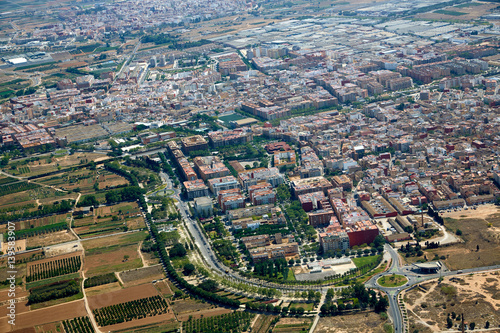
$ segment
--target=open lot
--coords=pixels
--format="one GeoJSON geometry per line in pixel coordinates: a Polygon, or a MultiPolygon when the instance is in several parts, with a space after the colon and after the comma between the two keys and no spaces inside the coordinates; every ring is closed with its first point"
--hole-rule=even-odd
{"type": "MultiPolygon", "coordinates": [[[[433,260],[436,255],[442,259],[448,268],[452,270],[479,267],[488,266],[500,264],[500,257],[498,254],[500,250],[500,213],[496,213],[479,219],[480,210],[474,218],[461,218],[457,219],[445,218],[445,226],[449,231],[455,233],[459,229],[462,233],[462,237],[465,242],[429,250],[424,250],[424,254],[428,260],[433,260]]],[[[423,259],[423,257],[410,257],[408,261],[414,261],[417,259],[423,259]]]]}
{"type": "MultiPolygon", "coordinates": [[[[500,320],[500,291],[499,287],[500,275],[498,271],[471,275],[461,275],[457,277],[447,277],[440,283],[433,281],[423,284],[418,288],[405,292],[404,297],[408,312],[411,333],[417,328],[420,332],[430,332],[443,331],[447,329],[447,314],[465,315],[464,319],[468,323],[475,322],[477,330],[485,327],[486,321],[490,322],[491,327],[498,327],[500,320]]],[[[457,331],[460,321],[455,318],[452,322],[452,328],[457,331]]]]}
{"type": "Polygon", "coordinates": [[[387,320],[383,319],[377,314],[373,312],[369,312],[367,313],[360,313],[349,315],[330,317],[322,317],[319,321],[314,333],[349,333],[353,332],[364,333],[385,333],[384,325],[387,324],[387,320]]]}
{"type": "Polygon", "coordinates": [[[29,248],[33,248],[50,246],[56,244],[72,241],[78,239],[68,230],[63,230],[65,231],[60,231],[48,234],[45,234],[27,238],[26,241],[27,242],[26,246],[29,248]]]}

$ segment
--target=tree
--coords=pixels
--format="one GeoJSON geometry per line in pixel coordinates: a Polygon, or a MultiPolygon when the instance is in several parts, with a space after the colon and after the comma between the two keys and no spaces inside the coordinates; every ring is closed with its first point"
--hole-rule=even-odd
{"type": "Polygon", "coordinates": [[[195,268],[195,266],[191,263],[186,263],[183,268],[183,271],[184,275],[188,276],[192,274],[194,272],[195,268]]]}
{"type": "Polygon", "coordinates": [[[461,236],[462,235],[462,231],[459,229],[456,230],[456,235],[461,236]]]}
{"type": "Polygon", "coordinates": [[[295,262],[294,259],[290,259],[288,263],[290,266],[293,266],[295,262]]]}
{"type": "Polygon", "coordinates": [[[447,321],[447,326],[448,330],[450,328],[452,328],[453,324],[453,322],[449,315],[448,314],[447,321]]]}
{"type": "Polygon", "coordinates": [[[490,326],[490,322],[488,321],[486,321],[485,325],[485,329],[488,329],[490,326]]]}
{"type": "Polygon", "coordinates": [[[218,283],[215,281],[211,279],[208,279],[204,281],[198,286],[202,289],[209,292],[213,292],[217,290],[218,288],[218,283]]]}
{"type": "Polygon", "coordinates": [[[123,256],[124,260],[122,261],[127,261],[129,259],[129,255],[125,255],[123,256]]]}
{"type": "Polygon", "coordinates": [[[171,250],[170,248],[169,255],[171,257],[184,257],[187,253],[187,252],[183,245],[179,243],[177,244],[175,244],[171,250]]]}
{"type": "Polygon", "coordinates": [[[375,305],[375,312],[379,313],[384,312],[386,311],[389,305],[389,301],[388,301],[387,297],[380,297],[380,298],[376,304],[375,305]]]}
{"type": "Polygon", "coordinates": [[[469,326],[470,331],[471,330],[474,330],[476,324],[474,323],[476,322],[471,322],[469,326]]]}

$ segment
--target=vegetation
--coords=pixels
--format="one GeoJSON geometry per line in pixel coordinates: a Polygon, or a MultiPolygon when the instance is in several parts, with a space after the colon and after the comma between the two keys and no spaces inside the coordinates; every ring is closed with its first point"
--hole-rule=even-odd
{"type": "Polygon", "coordinates": [[[0,223],[4,223],[8,221],[12,221],[20,219],[26,219],[30,218],[39,217],[51,214],[65,213],[73,208],[73,201],[69,200],[63,200],[57,204],[48,204],[43,206],[39,206],[38,210],[32,211],[26,211],[22,213],[14,214],[0,214],[0,223]]]}
{"type": "Polygon", "coordinates": [[[63,324],[65,332],[70,333],[91,333],[95,332],[93,328],[89,318],[87,317],[79,317],[72,319],[63,321],[63,324]]]}
{"type": "Polygon", "coordinates": [[[244,332],[249,331],[251,320],[254,316],[254,314],[247,312],[242,312],[238,311],[232,313],[206,318],[202,318],[193,320],[193,319],[183,322],[183,331],[187,333],[212,332],[232,332],[230,333],[244,332]]]}
{"type": "Polygon", "coordinates": [[[28,273],[26,277],[26,282],[30,282],[67,274],[78,272],[81,266],[81,256],[74,256],[72,257],[66,258],[30,265],[29,268],[28,273]]]}
{"type": "Polygon", "coordinates": [[[377,283],[382,286],[387,287],[396,287],[401,286],[407,283],[408,279],[405,277],[401,275],[392,274],[390,277],[384,276],[383,276],[377,280],[377,283]]]}
{"type": "Polygon", "coordinates": [[[0,196],[4,196],[9,194],[16,193],[33,189],[40,187],[40,185],[32,183],[22,181],[20,182],[12,183],[0,186],[0,196]]]}
{"type": "Polygon", "coordinates": [[[273,261],[265,261],[256,263],[254,267],[254,271],[256,275],[261,276],[272,278],[281,278],[284,280],[288,279],[289,272],[289,268],[287,267],[287,263],[285,259],[280,259],[273,261]]]}
{"type": "Polygon", "coordinates": [[[114,273],[110,273],[106,274],[95,276],[89,278],[84,281],[84,288],[88,288],[92,287],[111,283],[119,281],[118,280],[114,273]]]}
{"type": "Polygon", "coordinates": [[[66,222],[61,222],[59,223],[51,224],[43,226],[27,229],[19,230],[15,231],[16,239],[22,239],[39,235],[49,233],[55,232],[68,229],[68,226],[66,222]]]}
{"type": "Polygon", "coordinates": [[[105,326],[120,323],[131,320],[144,318],[150,316],[154,316],[166,313],[168,312],[168,305],[165,299],[161,296],[151,296],[153,297],[144,298],[128,302],[118,304],[92,310],[99,326],[105,326]]]}
{"type": "Polygon", "coordinates": [[[335,293],[334,289],[328,289],[325,302],[321,307],[320,311],[322,315],[339,315],[346,311],[357,309],[365,309],[370,308],[374,310],[378,313],[385,312],[389,306],[389,302],[386,296],[377,295],[377,293],[373,290],[368,291],[363,284],[357,283],[347,288],[343,289],[335,293]],[[335,296],[339,297],[334,301],[335,296]]]}
{"type": "Polygon", "coordinates": [[[58,299],[71,296],[79,293],[80,289],[78,281],[80,279],[73,279],[71,280],[61,281],[50,284],[37,287],[30,289],[30,294],[28,297],[28,303],[29,305],[43,302],[51,300],[58,299]]]}

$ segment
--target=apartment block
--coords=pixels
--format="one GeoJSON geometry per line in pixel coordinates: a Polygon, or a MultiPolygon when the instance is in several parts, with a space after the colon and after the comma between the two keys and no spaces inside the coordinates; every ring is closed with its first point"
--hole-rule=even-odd
{"type": "Polygon", "coordinates": [[[279,172],[279,170],[275,167],[270,168],[260,168],[242,172],[239,173],[238,178],[243,189],[247,191],[250,186],[255,185],[260,182],[266,182],[270,184],[274,187],[276,187],[284,182],[283,176],[279,172]]]}
{"type": "Polygon", "coordinates": [[[182,150],[187,154],[188,153],[192,151],[208,150],[208,144],[206,140],[200,135],[194,135],[196,136],[186,137],[181,139],[182,150]]]}
{"type": "Polygon", "coordinates": [[[209,195],[208,187],[205,184],[202,179],[197,179],[195,180],[182,182],[186,190],[186,194],[188,198],[188,199],[192,199],[200,197],[204,197],[209,195]]]}
{"type": "Polygon", "coordinates": [[[217,196],[221,190],[223,190],[238,189],[240,186],[238,180],[233,176],[225,176],[225,177],[209,179],[208,181],[208,185],[213,194],[217,196]]]}
{"type": "Polygon", "coordinates": [[[206,181],[213,178],[219,178],[224,177],[229,175],[230,173],[229,169],[223,164],[218,156],[198,156],[193,158],[193,162],[198,173],[203,180],[206,181]]]}
{"type": "Polygon", "coordinates": [[[212,132],[208,133],[210,145],[215,148],[220,147],[244,144],[248,142],[251,142],[253,137],[252,133],[241,129],[235,129],[237,130],[225,131],[220,131],[212,132]]]}

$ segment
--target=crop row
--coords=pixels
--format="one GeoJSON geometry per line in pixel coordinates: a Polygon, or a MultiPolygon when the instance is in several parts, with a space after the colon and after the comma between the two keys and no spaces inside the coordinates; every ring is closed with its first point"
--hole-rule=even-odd
{"type": "Polygon", "coordinates": [[[80,268],[81,264],[81,256],[75,256],[66,258],[30,265],[28,274],[26,278],[26,282],[31,282],[62,275],[78,272],[80,268]]]}
{"type": "Polygon", "coordinates": [[[206,318],[202,318],[194,320],[189,320],[183,323],[183,332],[189,333],[206,332],[225,332],[232,333],[248,331],[251,319],[254,315],[248,312],[234,312],[232,313],[206,318]]]}
{"type": "Polygon", "coordinates": [[[150,316],[154,316],[166,313],[168,312],[168,305],[164,298],[160,296],[154,296],[132,301],[109,306],[93,310],[94,315],[99,326],[105,326],[120,323],[131,320],[144,318],[150,316]]]}
{"type": "Polygon", "coordinates": [[[35,184],[22,181],[21,182],[11,183],[3,185],[0,186],[0,196],[2,196],[10,194],[24,191],[40,187],[40,185],[35,184]]]}
{"type": "Polygon", "coordinates": [[[114,273],[109,273],[107,274],[91,277],[85,280],[84,284],[84,288],[88,288],[92,287],[111,283],[116,282],[118,281],[114,273]]]}
{"type": "Polygon", "coordinates": [[[63,321],[63,323],[64,329],[66,333],[93,333],[95,332],[93,328],[89,318],[87,317],[78,317],[71,320],[67,320],[63,321]]]}

